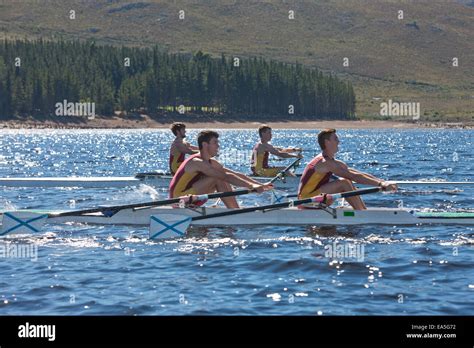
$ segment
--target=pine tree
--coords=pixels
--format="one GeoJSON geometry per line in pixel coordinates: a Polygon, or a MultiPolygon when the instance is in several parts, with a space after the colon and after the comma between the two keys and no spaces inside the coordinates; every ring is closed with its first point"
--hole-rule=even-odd
{"type": "Polygon", "coordinates": [[[0,117],[16,114],[52,114],[55,110],[55,103],[65,100],[72,102],[87,101],[96,102],[96,111],[110,116],[117,107],[128,112],[146,108],[150,114],[171,108],[174,112],[180,103],[196,112],[216,108],[222,112],[233,113],[242,113],[254,116],[265,115],[288,118],[288,106],[293,104],[296,116],[320,118],[352,118],[355,114],[355,95],[352,85],[333,76],[324,75],[316,69],[305,68],[300,64],[288,64],[257,58],[241,58],[239,67],[234,66],[233,58],[222,55],[217,60],[200,51],[192,55],[167,54],[156,47],[149,49],[123,47],[99,46],[94,41],[48,42],[40,40],[33,42],[4,40],[0,45],[0,117]],[[19,68],[12,65],[15,56],[29,63],[19,68]],[[125,57],[132,61],[129,67],[124,66],[125,57]]]}

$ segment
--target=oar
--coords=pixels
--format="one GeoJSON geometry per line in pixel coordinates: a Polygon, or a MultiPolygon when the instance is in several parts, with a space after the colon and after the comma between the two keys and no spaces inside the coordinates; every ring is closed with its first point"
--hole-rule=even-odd
{"type": "Polygon", "coordinates": [[[184,196],[164,200],[130,204],[95,208],[73,211],[49,214],[51,217],[74,216],[94,213],[98,212],[110,214],[103,214],[109,217],[114,215],[119,211],[126,209],[130,209],[146,207],[154,207],[174,204],[179,203],[183,200],[187,201],[187,203],[191,203],[190,198],[191,196],[193,201],[205,201],[211,199],[235,196],[247,194],[255,192],[255,189],[244,189],[240,190],[207,194],[184,196]]]}
{"type": "MultiPolygon", "coordinates": [[[[248,193],[255,192],[255,189],[250,190],[242,190],[234,191],[204,195],[199,195],[205,198],[202,199],[200,198],[196,200],[202,201],[206,201],[210,199],[217,198],[222,198],[227,197],[247,194],[248,193]]],[[[284,175],[286,171],[287,171],[297,164],[302,158],[299,158],[282,170],[274,177],[268,182],[263,184],[271,184],[279,178],[284,175]]],[[[154,204],[152,205],[145,203],[138,206],[134,206],[132,207],[128,206],[125,208],[148,208],[154,206],[158,206],[154,204]]],[[[174,201],[170,203],[171,200],[165,200],[163,205],[166,205],[176,203],[174,201]]],[[[180,197],[182,198],[178,198],[178,202],[180,201],[185,197],[180,197]]],[[[143,174],[148,174],[147,172],[143,174]]],[[[163,204],[158,204],[161,205],[163,204]]]]}
{"type": "Polygon", "coordinates": [[[305,199],[253,207],[237,209],[207,215],[203,215],[191,217],[183,214],[169,214],[155,215],[151,216],[149,239],[160,239],[180,236],[184,236],[188,228],[192,222],[202,220],[241,214],[258,211],[262,211],[296,206],[308,203],[324,203],[327,198],[334,200],[339,198],[343,198],[368,194],[378,192],[382,190],[381,186],[370,188],[357,190],[335,194],[329,194],[325,196],[317,196],[305,199]]]}
{"type": "Polygon", "coordinates": [[[297,159],[281,171],[272,179],[268,182],[270,184],[274,182],[279,179],[282,179],[285,175],[285,173],[300,162],[302,158],[297,158],[297,159]]]}
{"type": "Polygon", "coordinates": [[[456,182],[442,181],[397,181],[389,180],[388,182],[394,183],[398,185],[474,185],[474,182],[470,181],[460,181],[456,182]]]}
{"type": "Polygon", "coordinates": [[[272,191],[273,195],[271,198],[271,203],[273,204],[278,203],[282,201],[282,199],[290,198],[294,198],[298,197],[298,194],[289,194],[285,193],[280,196],[278,196],[275,192],[275,190],[272,191]]]}
{"type": "MultiPolygon", "coordinates": [[[[152,202],[122,206],[114,207],[108,207],[113,214],[108,216],[112,216],[118,211],[123,209],[136,208],[144,209],[156,206],[167,205],[176,203],[180,202],[183,198],[187,198],[190,196],[185,196],[187,197],[183,197],[161,201],[152,202]],[[115,209],[119,208],[119,210],[115,209]]],[[[250,193],[256,191],[253,189],[249,190],[240,190],[227,192],[217,193],[195,196],[193,197],[198,197],[197,200],[202,201],[206,201],[210,199],[219,198],[242,195],[250,193]]],[[[264,184],[271,184],[284,175],[286,171],[290,169],[298,163],[302,159],[300,158],[297,159],[281,171],[273,178],[269,182],[264,184]]],[[[87,212],[83,211],[81,214],[93,213],[94,212],[103,211],[99,208],[86,210],[87,212]]],[[[61,216],[74,215],[78,215],[73,212],[60,213],[68,215],[59,215],[61,216]]],[[[146,175],[150,173],[148,173],[141,173],[146,175]]]]}
{"type": "Polygon", "coordinates": [[[0,236],[6,235],[13,232],[20,234],[28,234],[32,232],[39,232],[48,218],[62,217],[67,216],[78,216],[95,213],[102,213],[105,217],[110,217],[122,210],[144,207],[161,206],[178,203],[182,200],[187,200],[188,203],[191,203],[191,199],[194,201],[205,201],[209,199],[243,195],[255,192],[255,189],[244,189],[235,191],[198,195],[186,196],[165,200],[114,206],[96,208],[55,213],[42,213],[31,211],[23,211],[7,212],[3,213],[3,220],[0,232],[0,236]]]}
{"type": "Polygon", "coordinates": [[[137,179],[155,179],[166,176],[172,176],[174,175],[170,173],[158,172],[144,172],[140,173],[136,173],[134,177],[137,179]]]}
{"type": "MultiPolygon", "coordinates": [[[[287,171],[293,167],[293,166],[297,165],[301,158],[299,158],[282,170],[273,178],[268,182],[264,183],[266,185],[274,183],[277,179],[285,175],[286,171],[287,171]]],[[[217,205],[219,202],[218,200],[215,205],[217,205]]],[[[209,197],[210,200],[213,197],[209,197]]],[[[219,200],[220,200],[221,197],[219,197],[219,200]]]]}

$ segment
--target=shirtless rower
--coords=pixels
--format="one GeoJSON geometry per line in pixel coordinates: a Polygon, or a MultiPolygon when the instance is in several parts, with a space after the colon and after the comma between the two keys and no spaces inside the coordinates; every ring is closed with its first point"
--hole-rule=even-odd
{"type": "MultiPolygon", "coordinates": [[[[286,167],[270,167],[268,163],[269,153],[282,158],[302,158],[301,152],[301,148],[286,148],[276,147],[270,144],[272,137],[272,129],[267,125],[261,125],[258,130],[260,138],[260,142],[255,145],[252,152],[251,169],[253,174],[257,176],[268,177],[274,177],[286,167]]],[[[289,171],[286,174],[292,175],[289,171]]]]}
{"type": "MultiPolygon", "coordinates": [[[[226,168],[212,157],[217,155],[219,148],[218,133],[214,131],[206,130],[199,133],[198,138],[199,153],[191,156],[180,165],[170,184],[169,191],[170,198],[174,198],[189,195],[195,195],[206,194],[216,192],[227,192],[232,191],[231,185],[253,189],[259,193],[273,188],[273,184],[262,184],[243,174],[226,168]]],[[[228,208],[240,208],[235,197],[226,197],[221,199],[228,208]]]]}
{"type": "Polygon", "coordinates": [[[176,122],[171,125],[170,129],[176,137],[171,145],[170,150],[170,155],[169,166],[170,172],[174,175],[181,164],[185,159],[185,154],[195,154],[199,152],[199,148],[190,144],[184,140],[186,136],[186,125],[183,123],[176,122]]]}
{"type": "MultiPolygon", "coordinates": [[[[349,167],[342,161],[335,159],[335,156],[338,151],[339,140],[335,129],[327,129],[322,131],[318,135],[318,142],[321,149],[322,153],[313,158],[310,163],[306,166],[301,178],[298,190],[298,198],[303,199],[323,193],[328,194],[345,192],[355,190],[353,182],[366,185],[380,186],[385,190],[397,191],[397,185],[383,180],[372,175],[349,167]],[[333,181],[329,181],[333,173],[342,179],[333,181]]],[[[346,199],[355,210],[362,210],[367,208],[360,196],[355,196],[346,199]]]]}

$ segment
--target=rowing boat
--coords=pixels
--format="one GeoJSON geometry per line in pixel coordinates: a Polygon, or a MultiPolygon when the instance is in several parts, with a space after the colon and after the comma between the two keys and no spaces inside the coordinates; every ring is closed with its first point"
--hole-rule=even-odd
{"type": "MultiPolygon", "coordinates": [[[[328,210],[320,209],[300,209],[295,207],[276,210],[255,211],[242,214],[218,217],[193,221],[193,225],[210,226],[230,226],[263,225],[281,226],[290,225],[364,225],[369,224],[392,225],[441,224],[463,224],[470,225],[474,224],[474,212],[439,212],[401,208],[370,208],[366,210],[356,211],[350,208],[336,208],[328,210]]],[[[167,206],[147,209],[124,209],[109,217],[101,212],[81,215],[70,215],[48,218],[46,223],[80,223],[104,225],[149,225],[151,216],[163,216],[172,217],[173,215],[189,217],[208,216],[212,214],[223,213],[239,210],[220,207],[180,208],[167,206]]],[[[40,214],[52,213],[54,215],[63,213],[66,211],[54,211],[28,210],[21,213],[29,213],[33,216],[40,214]]],[[[24,214],[25,219],[29,216],[24,214]]]]}
{"type": "MultiPolygon", "coordinates": [[[[125,177],[40,177],[18,178],[0,178],[0,186],[7,187],[72,187],[91,188],[122,187],[137,186],[141,184],[145,184],[160,187],[168,187],[173,175],[166,173],[140,173],[134,176],[125,177]]],[[[297,187],[300,177],[292,177],[290,176],[274,182],[274,186],[279,189],[287,189],[297,187]]],[[[254,179],[263,183],[274,179],[269,177],[256,177],[250,176],[254,179]]]]}
{"type": "Polygon", "coordinates": [[[37,211],[28,211],[5,212],[1,213],[2,223],[0,236],[39,232],[44,223],[79,223],[109,225],[150,225],[150,239],[184,236],[189,225],[203,226],[290,225],[366,225],[370,224],[391,225],[444,224],[452,225],[457,224],[474,225],[474,212],[439,212],[401,208],[370,208],[366,210],[355,210],[344,207],[332,208],[326,204],[338,199],[380,192],[384,190],[381,186],[334,194],[317,196],[291,201],[258,206],[234,209],[217,207],[199,207],[191,206],[192,202],[256,193],[254,188],[235,191],[178,197],[165,200],[79,210],[53,212],[37,211]],[[314,206],[299,209],[310,203],[314,206]],[[315,203],[319,209],[315,209],[315,203]]]}
{"type": "MultiPolygon", "coordinates": [[[[402,208],[372,208],[360,211],[346,208],[339,208],[327,210],[319,209],[300,209],[293,207],[276,210],[247,212],[242,214],[225,215],[239,209],[216,208],[209,208],[203,207],[198,209],[182,208],[175,208],[167,206],[140,210],[124,209],[109,217],[99,213],[84,215],[70,215],[47,218],[46,223],[52,224],[71,223],[79,223],[103,225],[138,225],[149,226],[149,239],[155,239],[181,237],[186,236],[186,231],[189,225],[200,226],[294,226],[298,225],[303,226],[386,225],[393,226],[430,224],[459,225],[474,225],[474,212],[427,212],[402,208]],[[223,215],[214,217],[209,215],[223,215]]],[[[33,226],[34,221],[46,216],[47,212],[35,211],[22,212],[21,219],[8,213],[3,214],[3,226],[0,226],[0,236],[11,236],[35,233],[47,230],[33,226]],[[22,227],[16,232],[17,227],[22,227]]]]}

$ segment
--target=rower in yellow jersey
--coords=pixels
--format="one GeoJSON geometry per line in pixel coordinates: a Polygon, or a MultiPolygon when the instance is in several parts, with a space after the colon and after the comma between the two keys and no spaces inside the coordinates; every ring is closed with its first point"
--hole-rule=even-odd
{"type": "Polygon", "coordinates": [[[176,122],[171,125],[170,129],[176,137],[174,140],[170,148],[169,166],[170,172],[174,175],[181,164],[185,159],[185,154],[195,154],[199,152],[199,148],[190,144],[184,140],[186,136],[186,125],[183,123],[176,122]]]}
{"type": "MultiPolygon", "coordinates": [[[[301,148],[284,148],[276,147],[270,144],[272,137],[272,129],[267,125],[261,125],[258,130],[260,138],[260,142],[255,145],[252,153],[251,168],[253,175],[265,177],[274,177],[286,167],[270,167],[268,163],[268,158],[270,153],[282,158],[302,158],[301,152],[301,148]]],[[[286,174],[292,175],[291,173],[287,172],[286,174]]]]}
{"type": "MultiPolygon", "coordinates": [[[[191,156],[182,163],[171,181],[169,189],[169,197],[174,198],[189,195],[196,195],[207,194],[215,192],[228,192],[233,190],[231,185],[253,189],[259,193],[273,188],[273,184],[262,184],[241,173],[233,171],[225,167],[213,158],[217,155],[219,147],[218,133],[211,131],[201,131],[198,136],[199,153],[191,156]]],[[[222,199],[227,208],[240,208],[235,197],[226,197],[222,199]]]]}
{"type": "MultiPolygon", "coordinates": [[[[376,177],[370,174],[359,171],[353,168],[350,168],[343,162],[334,158],[338,150],[339,140],[334,129],[327,129],[322,131],[318,135],[318,142],[323,152],[312,159],[305,169],[300,180],[298,191],[298,199],[303,199],[312,197],[316,195],[323,194],[340,193],[355,190],[353,182],[365,185],[381,186],[385,190],[397,190],[397,185],[376,177]],[[334,174],[342,178],[330,182],[330,177],[334,174]]],[[[362,210],[367,208],[360,196],[354,196],[347,199],[348,203],[356,210],[362,210]]]]}

